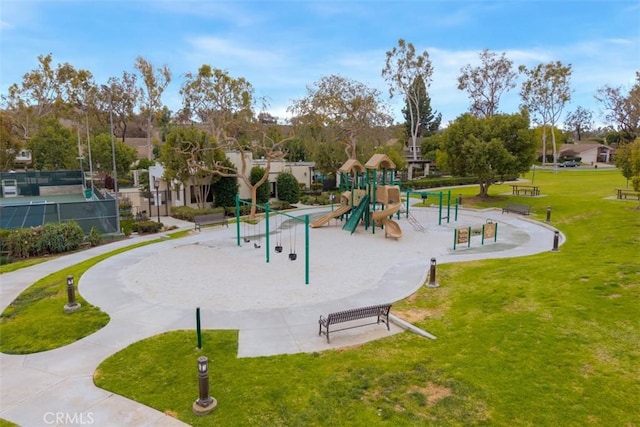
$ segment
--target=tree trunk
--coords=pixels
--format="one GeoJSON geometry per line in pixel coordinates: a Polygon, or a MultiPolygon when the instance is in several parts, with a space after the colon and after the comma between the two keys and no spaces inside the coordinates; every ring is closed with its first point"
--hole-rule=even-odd
{"type": "Polygon", "coordinates": [[[255,219],[256,215],[257,192],[258,185],[254,185],[250,187],[251,195],[251,199],[252,203],[250,209],[250,219],[253,220],[255,219]]]}
{"type": "Polygon", "coordinates": [[[542,144],[542,166],[545,166],[546,164],[546,124],[543,124],[542,144]]]}
{"type": "Polygon", "coordinates": [[[553,150],[554,167],[554,171],[557,172],[558,162],[558,155],[557,151],[555,134],[554,129],[554,125],[551,125],[552,146],[553,150]]]}
{"type": "Polygon", "coordinates": [[[490,183],[486,182],[481,182],[480,185],[480,191],[478,195],[481,198],[487,198],[488,196],[488,189],[490,185],[490,183]]]}

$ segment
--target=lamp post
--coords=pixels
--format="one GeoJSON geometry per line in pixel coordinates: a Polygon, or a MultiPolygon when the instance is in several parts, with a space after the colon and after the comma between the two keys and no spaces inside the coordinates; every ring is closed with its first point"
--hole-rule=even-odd
{"type": "Polygon", "coordinates": [[[158,178],[154,176],[154,187],[156,191],[156,199],[157,217],[157,222],[160,223],[160,209],[159,190],[160,182],[158,178]]]}
{"type": "Polygon", "coordinates": [[[68,303],[64,307],[64,313],[71,313],[76,311],[80,308],[80,304],[76,302],[75,294],[74,281],[73,276],[69,275],[67,278],[67,285],[68,303]]]}
{"type": "Polygon", "coordinates": [[[208,363],[208,358],[204,356],[199,357],[197,362],[198,370],[198,375],[199,397],[193,404],[193,412],[197,415],[205,415],[212,411],[217,405],[217,400],[209,395],[209,386],[208,363]]]}
{"type": "Polygon", "coordinates": [[[113,107],[112,100],[113,102],[112,92],[110,88],[105,85],[101,85],[103,90],[105,90],[109,95],[109,114],[110,124],[111,144],[112,156],[113,178],[115,195],[115,199],[116,227],[116,232],[119,233],[120,231],[120,223],[118,186],[117,175],[116,159],[115,154],[115,141],[113,127],[113,112],[112,114],[113,107]]]}
{"type": "Polygon", "coordinates": [[[439,287],[438,283],[436,281],[436,264],[437,266],[436,258],[432,257],[430,261],[430,268],[429,281],[427,285],[426,286],[431,288],[435,288],[439,287]]]}

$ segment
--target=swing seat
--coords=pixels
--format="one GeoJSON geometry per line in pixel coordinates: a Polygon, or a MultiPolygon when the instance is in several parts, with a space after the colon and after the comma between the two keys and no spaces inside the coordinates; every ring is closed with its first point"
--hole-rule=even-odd
{"type": "Polygon", "coordinates": [[[244,240],[245,244],[246,243],[250,242],[250,239],[245,237],[244,240]]]}
{"type": "Polygon", "coordinates": [[[258,249],[262,246],[257,243],[254,243],[254,248],[256,249],[258,249]]]}
{"type": "Polygon", "coordinates": [[[281,245],[277,245],[276,247],[275,245],[275,252],[280,253],[282,252],[283,248],[281,245]]]}
{"type": "Polygon", "coordinates": [[[292,261],[296,260],[297,258],[297,254],[295,253],[290,253],[289,255],[289,259],[292,261]]]}

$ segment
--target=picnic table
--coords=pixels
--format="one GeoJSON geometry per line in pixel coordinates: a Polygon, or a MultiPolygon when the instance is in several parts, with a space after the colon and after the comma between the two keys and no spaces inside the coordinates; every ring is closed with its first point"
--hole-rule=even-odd
{"type": "Polygon", "coordinates": [[[540,191],[539,186],[533,185],[516,184],[512,184],[512,195],[519,195],[540,196],[540,191]]]}

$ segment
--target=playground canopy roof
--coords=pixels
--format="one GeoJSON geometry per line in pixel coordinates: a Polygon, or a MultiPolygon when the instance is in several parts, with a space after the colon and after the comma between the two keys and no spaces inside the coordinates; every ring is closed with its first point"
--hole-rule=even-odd
{"type": "Polygon", "coordinates": [[[367,169],[395,169],[396,167],[394,163],[387,155],[383,154],[374,154],[367,162],[364,167],[367,169]]]}
{"type": "Polygon", "coordinates": [[[354,172],[357,173],[361,173],[365,172],[365,167],[356,159],[349,159],[340,167],[339,172],[342,173],[350,173],[354,172]]]}

